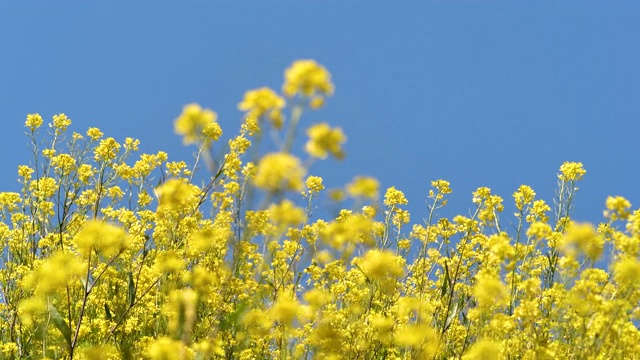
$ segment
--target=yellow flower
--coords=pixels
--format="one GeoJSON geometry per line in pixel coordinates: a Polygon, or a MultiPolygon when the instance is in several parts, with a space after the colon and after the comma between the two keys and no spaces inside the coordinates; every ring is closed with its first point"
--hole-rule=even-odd
{"type": "Polygon", "coordinates": [[[370,314],[370,323],[371,327],[375,330],[377,337],[386,343],[389,341],[391,336],[394,325],[394,319],[380,314],[370,314]]]}
{"type": "Polygon", "coordinates": [[[406,224],[410,222],[410,213],[406,210],[396,210],[396,212],[394,213],[392,221],[394,225],[398,227],[404,224],[406,224]]]}
{"type": "Polygon", "coordinates": [[[309,97],[317,94],[322,95],[332,95],[335,86],[331,83],[331,75],[324,67],[311,60],[297,60],[285,72],[285,82],[283,87],[283,91],[286,96],[292,97],[297,94],[309,97]]]}
{"type": "Polygon", "coordinates": [[[505,358],[500,354],[500,343],[496,341],[488,339],[479,339],[469,350],[462,358],[464,360],[497,360],[505,358]]]}
{"type": "Polygon", "coordinates": [[[517,191],[513,195],[516,205],[519,210],[523,210],[524,206],[530,204],[534,199],[536,194],[531,187],[525,185],[521,185],[517,191]]]}
{"type": "Polygon", "coordinates": [[[166,251],[159,252],[155,260],[153,270],[158,274],[171,273],[181,271],[184,267],[184,261],[181,256],[171,249],[166,251]]]}
{"type": "Polygon", "coordinates": [[[33,272],[24,278],[23,285],[26,288],[35,288],[36,295],[49,295],[53,293],[58,289],[65,288],[72,280],[77,280],[86,273],[86,267],[75,254],[67,252],[57,252],[48,258],[33,272]]]}
{"type": "Polygon", "coordinates": [[[404,271],[404,258],[397,256],[390,251],[374,249],[367,252],[364,257],[357,262],[357,264],[367,277],[374,280],[384,280],[390,277],[397,278],[403,275],[404,271]]]}
{"type": "Polygon", "coordinates": [[[90,256],[92,249],[107,257],[112,257],[124,251],[129,246],[129,238],[125,230],[115,225],[104,222],[100,220],[87,220],[74,238],[76,244],[80,253],[85,257],[90,256]]]}
{"type": "Polygon", "coordinates": [[[362,197],[370,199],[376,199],[378,196],[379,187],[379,183],[376,179],[371,177],[357,176],[347,187],[346,189],[350,196],[355,197],[362,197]]]}
{"type": "Polygon", "coordinates": [[[404,250],[409,250],[411,246],[411,240],[407,239],[403,239],[398,241],[398,248],[404,250]]]}
{"type": "Polygon", "coordinates": [[[306,152],[315,157],[323,159],[327,157],[329,153],[339,159],[344,158],[344,153],[342,149],[342,144],[347,140],[341,128],[332,128],[326,123],[321,123],[313,126],[307,130],[307,134],[310,138],[305,147],[306,152]]]}
{"type": "Polygon", "coordinates": [[[325,188],[323,184],[323,180],[321,177],[315,176],[308,176],[306,180],[306,185],[309,190],[310,194],[316,194],[325,188]]]}
{"type": "Polygon", "coordinates": [[[293,190],[300,191],[303,187],[303,178],[306,172],[299,159],[292,155],[285,153],[271,153],[264,156],[260,161],[258,165],[258,169],[254,180],[256,186],[264,190],[271,191],[293,190]]]}
{"type": "Polygon", "coordinates": [[[18,175],[24,178],[25,181],[27,181],[31,179],[31,176],[34,171],[35,170],[30,167],[25,165],[20,165],[18,168],[18,175]]]}
{"type": "Polygon", "coordinates": [[[607,210],[604,212],[604,216],[609,218],[613,221],[620,219],[625,220],[629,217],[631,204],[628,200],[621,196],[609,196],[606,200],[606,206],[607,210]]]}
{"type": "Polygon", "coordinates": [[[47,305],[46,298],[41,296],[37,296],[33,297],[30,297],[23,300],[18,304],[18,308],[17,312],[22,323],[27,326],[30,326],[34,324],[33,318],[37,315],[41,314],[46,313],[47,309],[47,305]]]}
{"type": "Polygon", "coordinates": [[[53,158],[51,157],[55,156],[56,150],[54,149],[44,149],[43,148],[42,153],[45,158],[53,158]]]}
{"type": "Polygon", "coordinates": [[[280,128],[283,121],[281,110],[285,105],[285,100],[270,88],[264,87],[255,90],[247,91],[242,102],[237,105],[239,109],[247,112],[247,117],[257,122],[258,119],[264,116],[268,115],[270,120],[275,128],[280,128]]]}
{"type": "Polygon", "coordinates": [[[66,131],[67,127],[71,124],[71,120],[64,114],[53,115],[53,125],[56,129],[56,133],[66,131]]]}
{"type": "Polygon", "coordinates": [[[279,204],[270,204],[269,209],[270,217],[272,222],[284,226],[296,226],[300,224],[304,221],[305,214],[303,209],[297,207],[289,200],[285,199],[279,204]]]}
{"type": "Polygon", "coordinates": [[[88,129],[86,133],[93,141],[95,141],[99,139],[104,135],[98,128],[92,127],[88,129]]]}
{"type": "Polygon", "coordinates": [[[474,289],[474,295],[478,304],[478,307],[483,308],[487,308],[494,305],[498,305],[507,298],[508,294],[507,290],[505,286],[498,277],[481,271],[476,277],[477,282],[474,289]]]}
{"type": "Polygon", "coordinates": [[[25,126],[29,128],[32,132],[34,131],[42,125],[43,121],[42,117],[40,115],[36,113],[37,114],[28,114],[26,119],[25,126]]]}
{"type": "Polygon", "coordinates": [[[395,341],[399,346],[414,348],[418,359],[432,359],[437,352],[439,340],[435,330],[424,324],[416,325],[409,324],[398,328],[394,335],[395,341]]]}
{"type": "Polygon", "coordinates": [[[169,297],[169,302],[165,305],[166,311],[172,315],[169,322],[169,326],[171,333],[179,335],[184,338],[188,338],[196,322],[197,316],[198,294],[192,289],[186,288],[188,289],[177,290],[171,293],[169,297]]]}
{"type": "Polygon", "coordinates": [[[429,197],[432,198],[436,197],[436,200],[441,200],[444,196],[444,195],[452,193],[449,182],[445,180],[440,179],[431,182],[431,186],[435,188],[438,192],[437,196],[432,189],[429,193],[429,197]]]}
{"type": "Polygon", "coordinates": [[[567,230],[564,236],[564,244],[566,250],[570,250],[572,246],[577,246],[592,260],[596,260],[601,254],[604,247],[604,240],[596,231],[595,227],[591,224],[587,223],[576,223],[572,221],[568,225],[567,230]]]}
{"type": "Polygon", "coordinates": [[[178,208],[189,203],[189,201],[196,192],[197,188],[183,180],[177,179],[169,179],[162,185],[155,190],[158,198],[159,208],[166,209],[178,208]]]}
{"type": "Polygon", "coordinates": [[[44,177],[38,180],[31,181],[29,188],[29,190],[33,193],[36,198],[41,199],[46,199],[54,195],[58,188],[56,182],[54,178],[44,177]]]}
{"type": "Polygon", "coordinates": [[[140,144],[140,140],[129,137],[126,137],[125,140],[124,146],[125,150],[130,151],[137,151],[140,144]]]}
{"type": "Polygon", "coordinates": [[[207,227],[192,233],[189,239],[190,250],[195,252],[194,256],[199,256],[203,253],[215,247],[219,247],[219,244],[226,244],[231,234],[228,229],[221,227],[207,227]]]}
{"type": "Polygon", "coordinates": [[[391,207],[398,205],[406,205],[408,202],[403,192],[398,190],[394,187],[389,187],[386,192],[384,199],[384,205],[391,207]]]}
{"type": "Polygon", "coordinates": [[[263,337],[268,335],[269,331],[273,324],[273,323],[269,316],[264,311],[257,309],[252,309],[243,316],[241,320],[243,325],[247,327],[247,331],[248,331],[250,335],[263,337]]]}
{"type": "Polygon", "coordinates": [[[10,212],[16,211],[18,209],[18,205],[21,201],[21,197],[20,194],[13,192],[0,192],[0,207],[6,208],[10,212]]]}
{"type": "Polygon", "coordinates": [[[82,183],[87,184],[89,180],[90,177],[94,174],[94,170],[92,166],[89,164],[82,164],[78,169],[78,177],[82,183]]]}
{"type": "Polygon", "coordinates": [[[548,215],[545,214],[552,209],[542,200],[535,200],[532,205],[530,210],[530,214],[526,218],[527,222],[531,223],[536,221],[547,222],[548,220],[548,215]]]}
{"type": "Polygon", "coordinates": [[[324,98],[319,96],[317,96],[312,98],[311,99],[309,105],[311,109],[315,110],[318,109],[324,105],[324,98]]]}
{"type": "Polygon", "coordinates": [[[97,162],[106,161],[104,162],[112,161],[115,159],[120,149],[120,145],[114,138],[110,137],[109,138],[101,140],[99,144],[94,151],[94,160],[97,162]]]}
{"type": "Polygon", "coordinates": [[[185,346],[183,342],[165,337],[161,337],[154,341],[148,348],[147,354],[151,360],[187,360],[194,359],[195,355],[192,350],[185,346]]]}
{"type": "Polygon", "coordinates": [[[331,294],[318,288],[314,288],[304,293],[303,298],[311,307],[315,309],[319,309],[331,301],[331,294]]]}
{"type": "Polygon", "coordinates": [[[301,310],[301,306],[297,300],[290,296],[282,293],[278,296],[277,300],[271,309],[271,318],[276,321],[280,322],[283,326],[291,326],[292,322],[299,314],[301,310]]]}
{"type": "Polygon", "coordinates": [[[563,181],[576,181],[581,180],[584,174],[586,174],[586,170],[584,170],[582,162],[566,162],[561,165],[560,170],[561,174],[558,175],[558,178],[563,181]]]}
{"type": "Polygon", "coordinates": [[[372,219],[362,214],[354,214],[346,213],[337,221],[333,222],[320,229],[319,234],[322,241],[336,249],[342,250],[345,244],[351,246],[355,243],[362,243],[369,244],[373,243],[372,232],[373,223],[372,219]]]}
{"type": "Polygon", "coordinates": [[[69,175],[75,168],[76,162],[74,158],[68,154],[60,154],[60,155],[53,157],[51,160],[52,165],[56,168],[57,173],[63,176],[69,175]]]}
{"type": "Polygon", "coordinates": [[[205,141],[208,142],[213,140],[214,141],[218,140],[221,136],[222,134],[222,130],[220,126],[217,122],[208,123],[202,131],[203,135],[205,135],[205,141]]]}
{"type": "Polygon", "coordinates": [[[527,236],[540,240],[549,236],[552,232],[551,226],[549,224],[542,222],[535,222],[530,225],[530,226],[526,233],[527,236]]]}
{"type": "Polygon", "coordinates": [[[79,349],[81,354],[80,359],[91,360],[108,360],[115,359],[119,358],[120,353],[114,345],[108,344],[99,345],[83,347],[79,349]]]}
{"type": "Polygon", "coordinates": [[[222,135],[222,131],[219,125],[216,121],[217,117],[216,113],[209,109],[203,109],[197,104],[189,104],[184,107],[181,115],[176,119],[174,124],[175,132],[180,135],[183,135],[183,143],[186,145],[200,141],[205,140],[205,141],[216,140],[222,135]]]}
{"type": "Polygon", "coordinates": [[[616,282],[623,285],[632,285],[640,283],[640,263],[637,259],[632,257],[625,256],[613,264],[613,266],[616,282]]]}
{"type": "Polygon", "coordinates": [[[125,194],[119,186],[113,186],[108,188],[107,189],[107,196],[108,196],[115,200],[119,200],[123,198],[125,194]]]}

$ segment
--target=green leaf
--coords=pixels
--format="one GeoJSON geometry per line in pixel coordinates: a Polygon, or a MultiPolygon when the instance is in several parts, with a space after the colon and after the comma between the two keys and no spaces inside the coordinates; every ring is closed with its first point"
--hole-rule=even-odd
{"type": "Polygon", "coordinates": [[[128,272],[128,297],[127,297],[130,308],[134,305],[135,301],[135,293],[136,291],[134,282],[132,272],[128,272]]]}
{"type": "Polygon", "coordinates": [[[441,297],[445,297],[444,296],[449,288],[450,282],[449,270],[446,261],[444,264],[445,275],[441,288],[441,297]]]}
{"type": "Polygon", "coordinates": [[[61,316],[54,306],[49,305],[48,309],[49,315],[55,327],[59,330],[66,342],[70,349],[72,345],[71,336],[71,331],[68,325],[61,316]]]}
{"type": "Polygon", "coordinates": [[[445,329],[448,329],[453,321],[456,317],[458,313],[458,304],[459,303],[455,302],[453,303],[453,307],[447,317],[445,324],[445,329]]]}
{"type": "Polygon", "coordinates": [[[104,305],[106,317],[107,321],[112,321],[113,319],[111,312],[107,303],[105,301],[104,305]]]}

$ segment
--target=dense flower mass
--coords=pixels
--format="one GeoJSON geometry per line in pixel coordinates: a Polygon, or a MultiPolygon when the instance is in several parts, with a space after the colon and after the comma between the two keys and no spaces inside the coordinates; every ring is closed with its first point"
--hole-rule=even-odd
{"type": "Polygon", "coordinates": [[[329,71],[312,60],[296,61],[286,72],[282,95],[265,87],[247,92],[239,107],[246,115],[239,131],[218,154],[211,143],[223,137],[214,112],[191,103],[173,124],[185,143],[199,146],[194,162],[169,160],[167,152],[139,153],[139,140],[107,137],[97,128],[70,133],[71,120],[64,114],[54,115],[46,132],[40,114],[28,114],[25,123],[35,159],[28,165],[18,165],[20,192],[0,192],[0,298],[0,359],[496,359],[629,359],[640,351],[640,212],[623,196],[610,196],[603,204],[603,220],[597,224],[573,220],[571,211],[585,170],[581,163],[567,161],[559,168],[556,198],[544,200],[527,184],[514,189],[512,204],[485,186],[470,194],[472,210],[449,218],[438,216],[453,191],[450,182],[437,178],[425,191],[427,214],[411,214],[405,208],[409,201],[401,190],[392,186],[385,189],[377,179],[360,174],[342,188],[326,189],[324,179],[311,170],[312,163],[329,155],[341,158],[346,138],[341,129],[303,123],[303,109],[317,109],[334,90],[329,71]],[[270,120],[274,144],[261,156],[262,118],[270,120]],[[303,126],[310,139],[306,144],[293,141],[303,126]],[[296,154],[305,151],[312,156],[303,162],[296,154]],[[503,215],[506,207],[513,206],[515,214],[503,215]]]}

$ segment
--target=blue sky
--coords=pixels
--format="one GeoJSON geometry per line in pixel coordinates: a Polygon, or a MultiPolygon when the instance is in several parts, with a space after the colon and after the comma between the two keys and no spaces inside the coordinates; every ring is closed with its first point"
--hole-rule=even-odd
{"type": "MultiPolygon", "coordinates": [[[[528,184],[550,204],[556,187],[556,174],[563,161],[582,161],[588,171],[578,194],[575,215],[578,220],[601,221],[606,195],[624,195],[638,209],[640,176],[640,44],[640,4],[636,1],[507,1],[365,1],[115,2],[0,2],[0,151],[0,190],[17,190],[17,166],[30,160],[23,123],[27,114],[37,112],[47,118],[64,111],[73,121],[72,130],[82,132],[92,125],[121,141],[127,136],[140,138],[144,152],[168,151],[171,160],[190,159],[193,148],[185,148],[173,131],[173,121],[186,103],[197,102],[216,111],[226,136],[236,133],[242,116],[236,107],[246,90],[264,86],[280,89],[284,70],[295,59],[312,58],[330,70],[337,90],[324,109],[302,119],[307,125],[321,120],[343,128],[348,137],[346,160],[315,163],[311,173],[323,176],[328,186],[340,186],[360,174],[375,176],[386,187],[393,185],[407,193],[413,224],[426,216],[425,202],[430,180],[447,179],[453,190],[448,214],[469,212],[472,190],[486,185],[512,203],[511,193],[521,184],[528,184]]],[[[504,225],[515,220],[505,213],[504,225]]]]}

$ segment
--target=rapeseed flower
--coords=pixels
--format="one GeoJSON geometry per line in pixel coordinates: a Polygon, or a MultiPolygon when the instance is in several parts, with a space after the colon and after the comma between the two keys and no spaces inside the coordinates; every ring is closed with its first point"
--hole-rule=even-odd
{"type": "Polygon", "coordinates": [[[78,257],[70,252],[64,252],[60,251],[52,255],[44,261],[31,273],[23,280],[23,287],[26,289],[34,289],[36,295],[40,295],[45,296],[50,295],[56,291],[69,285],[80,284],[79,279],[86,271],[86,267],[78,257]]]}
{"type": "Polygon", "coordinates": [[[316,194],[325,189],[325,187],[323,184],[323,180],[321,177],[317,176],[308,176],[305,182],[310,194],[316,194]]]}
{"type": "Polygon", "coordinates": [[[640,283],[640,262],[635,258],[625,256],[620,259],[613,264],[614,271],[616,282],[622,285],[636,285],[640,283]]]}
{"type": "Polygon", "coordinates": [[[28,114],[25,122],[25,126],[27,127],[33,132],[37,129],[43,124],[43,120],[41,116],[40,115],[36,113],[37,114],[28,114]]]}
{"type": "Polygon", "coordinates": [[[347,185],[347,191],[350,196],[355,197],[361,197],[371,199],[376,199],[379,195],[379,182],[375,178],[362,176],[356,176],[350,184],[347,185]]]}
{"type": "Polygon", "coordinates": [[[282,226],[286,227],[291,226],[296,226],[300,224],[304,221],[305,215],[304,210],[295,206],[292,202],[288,200],[284,200],[279,204],[271,204],[269,207],[270,218],[273,223],[282,226]]]}
{"type": "Polygon", "coordinates": [[[385,280],[390,277],[393,278],[397,278],[403,275],[404,271],[404,260],[389,251],[382,251],[375,249],[377,250],[371,250],[366,253],[362,259],[358,259],[356,263],[368,278],[375,280],[385,280]]]}
{"type": "Polygon", "coordinates": [[[181,115],[174,121],[174,128],[176,133],[183,136],[183,143],[186,145],[203,141],[217,141],[222,134],[222,130],[217,122],[217,114],[209,109],[203,109],[197,104],[190,104],[185,106],[181,115]]]}
{"type": "Polygon", "coordinates": [[[94,160],[97,162],[103,162],[101,161],[107,162],[115,160],[115,159],[119,152],[121,146],[115,139],[110,137],[111,138],[104,139],[100,141],[99,145],[95,148],[94,153],[94,160]]]}
{"type": "Polygon", "coordinates": [[[577,181],[582,179],[582,177],[586,174],[586,170],[583,168],[583,164],[580,162],[566,162],[561,165],[560,169],[560,173],[558,176],[559,179],[563,181],[577,181]]]}
{"type": "MultiPolygon", "coordinates": [[[[292,152],[296,131],[306,106],[317,110],[334,90],[328,71],[313,61],[299,61],[287,70],[283,97],[266,88],[249,91],[238,107],[247,115],[225,153],[213,154],[209,145],[222,134],[213,112],[189,104],[175,125],[186,143],[195,143],[212,173],[196,186],[198,164],[168,160],[168,153],[142,154],[130,161],[140,142],[128,137],[122,145],[95,128],[67,137],[62,135],[71,122],[65,115],[55,115],[45,147],[37,136],[43,119],[37,114],[28,115],[25,124],[33,151],[33,166],[19,166],[20,191],[0,194],[0,239],[4,249],[0,271],[2,298],[0,302],[0,357],[190,359],[219,357],[245,359],[298,358],[347,359],[415,359],[586,358],[592,355],[616,360],[640,352],[638,293],[640,282],[640,212],[621,196],[607,197],[604,221],[596,225],[576,223],[571,215],[578,182],[586,174],[580,162],[561,165],[552,221],[550,206],[525,184],[512,193],[516,220],[502,217],[503,199],[484,186],[473,193],[473,209],[467,216],[446,217],[437,210],[445,206],[451,189],[447,180],[431,181],[425,217],[401,208],[409,202],[402,192],[391,186],[379,203],[379,183],[373,178],[359,177],[343,188],[328,192],[330,211],[316,211],[325,184],[320,176],[305,177],[307,169],[292,152]],[[278,152],[260,157],[258,135],[253,143],[248,137],[260,130],[259,118],[266,118],[277,128],[284,120],[283,111],[291,115],[283,144],[279,132],[272,132],[278,152]],[[152,191],[157,195],[158,207],[152,208],[152,191]],[[607,261],[597,261],[607,248],[607,261]],[[414,218],[420,222],[403,229],[414,218]],[[341,206],[346,193],[352,198],[341,206]]],[[[309,152],[314,158],[340,154],[345,137],[338,129],[322,124],[311,126],[309,152]]]]}
{"type": "Polygon", "coordinates": [[[480,272],[476,277],[476,284],[474,288],[474,295],[479,307],[484,309],[504,303],[508,295],[507,289],[498,277],[492,274],[484,272],[480,272]]]}
{"type": "Polygon", "coordinates": [[[93,141],[96,141],[100,139],[104,134],[101,130],[95,127],[92,127],[87,130],[86,135],[90,137],[93,141]]]}
{"type": "Polygon", "coordinates": [[[311,97],[315,95],[332,95],[334,90],[334,86],[331,82],[331,75],[324,67],[311,60],[297,60],[285,72],[285,82],[283,86],[283,91],[286,96],[292,97],[298,94],[304,96],[311,97]]]}
{"type": "Polygon", "coordinates": [[[523,210],[525,206],[530,204],[534,199],[536,195],[535,191],[530,187],[526,185],[521,185],[516,192],[514,192],[513,196],[518,210],[523,210]]]}
{"type": "MultiPolygon", "coordinates": [[[[247,112],[247,117],[249,118],[257,124],[258,120],[263,117],[267,117],[271,122],[273,127],[277,129],[281,128],[284,121],[282,111],[285,105],[285,100],[270,88],[265,87],[254,90],[247,91],[242,102],[238,104],[238,108],[243,111],[247,112]]],[[[259,131],[259,127],[253,130],[255,131],[259,131]]]]}
{"type": "Polygon", "coordinates": [[[276,192],[277,191],[293,190],[300,191],[303,187],[303,178],[306,172],[299,159],[292,155],[285,153],[271,153],[266,155],[260,160],[254,181],[256,186],[264,190],[276,192]]]}
{"type": "Polygon", "coordinates": [[[185,181],[180,179],[170,179],[157,188],[155,190],[158,200],[159,208],[164,209],[177,209],[188,204],[196,193],[198,189],[193,185],[189,184],[185,181]]]}
{"type": "Polygon", "coordinates": [[[270,310],[270,313],[272,320],[276,321],[285,326],[291,326],[294,319],[300,315],[301,310],[301,306],[299,302],[295,299],[288,295],[280,294],[270,310]]]}
{"type": "Polygon", "coordinates": [[[53,127],[55,128],[56,132],[57,133],[64,132],[71,123],[71,121],[63,112],[62,114],[58,114],[53,116],[53,127]]]}
{"type": "Polygon", "coordinates": [[[385,194],[384,199],[384,205],[391,207],[399,205],[404,205],[409,204],[403,192],[399,190],[392,186],[392,187],[388,188],[385,194]]]}
{"type": "Polygon", "coordinates": [[[62,176],[66,176],[70,174],[74,169],[75,171],[76,163],[75,158],[68,154],[61,154],[56,156],[51,159],[51,163],[56,169],[54,170],[62,176]]]}
{"type": "Polygon", "coordinates": [[[609,196],[606,200],[606,206],[607,210],[604,212],[604,216],[611,219],[611,221],[621,220],[625,220],[629,217],[630,213],[631,204],[628,200],[621,196],[609,196]]]}
{"type": "Polygon", "coordinates": [[[343,133],[341,128],[332,128],[326,123],[321,123],[310,127],[307,131],[307,135],[309,136],[309,140],[306,144],[305,149],[307,153],[316,158],[325,159],[330,154],[338,159],[342,159],[344,157],[344,153],[342,149],[342,144],[346,141],[346,137],[343,133]]]}
{"type": "Polygon", "coordinates": [[[604,246],[604,239],[597,233],[595,227],[591,224],[570,222],[564,237],[565,248],[571,251],[570,247],[576,246],[580,249],[592,260],[596,260],[602,253],[604,246]]]}
{"type": "Polygon", "coordinates": [[[90,256],[91,252],[95,251],[107,257],[112,257],[124,251],[129,245],[130,240],[128,235],[125,230],[115,225],[99,220],[87,220],[81,228],[74,238],[78,250],[82,256],[86,257],[90,256]]]}
{"type": "Polygon", "coordinates": [[[479,339],[469,350],[462,358],[464,360],[497,360],[505,358],[501,354],[500,342],[494,340],[488,339],[479,339]]]}

